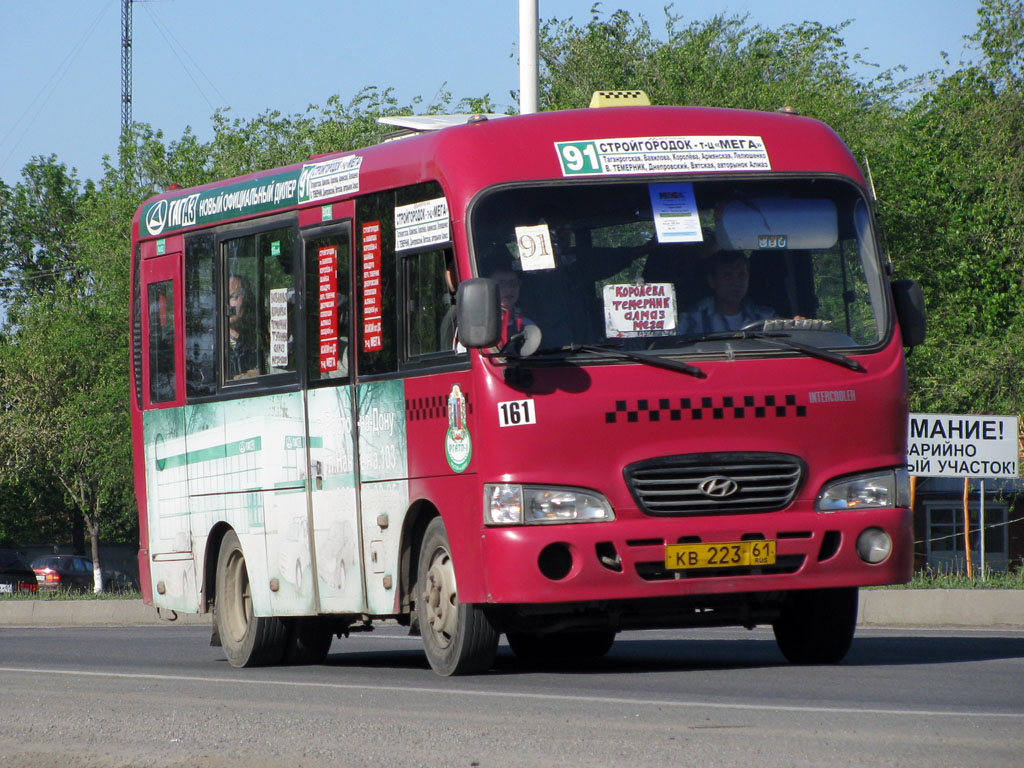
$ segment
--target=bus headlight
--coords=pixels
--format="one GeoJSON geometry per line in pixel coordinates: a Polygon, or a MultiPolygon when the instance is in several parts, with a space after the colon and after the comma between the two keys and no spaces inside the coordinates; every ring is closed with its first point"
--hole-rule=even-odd
{"type": "Polygon", "coordinates": [[[816,510],[826,512],[855,509],[905,507],[909,506],[909,477],[906,468],[897,468],[892,470],[844,478],[826,485],[818,495],[815,505],[816,510]]]}
{"type": "Polygon", "coordinates": [[[566,487],[523,486],[516,484],[485,484],[484,489],[484,521],[486,525],[509,525],[599,521],[614,520],[614,514],[608,501],[599,493],[583,489],[566,487]]]}

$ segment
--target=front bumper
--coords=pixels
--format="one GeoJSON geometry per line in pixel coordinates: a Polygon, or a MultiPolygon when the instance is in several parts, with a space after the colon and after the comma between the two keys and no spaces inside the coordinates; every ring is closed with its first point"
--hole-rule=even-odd
{"type": "Polygon", "coordinates": [[[482,533],[484,580],[487,603],[504,604],[559,603],[729,594],[907,583],[912,575],[912,515],[907,508],[822,513],[814,511],[704,517],[619,519],[611,522],[486,528],[482,533]],[[775,565],[746,568],[707,568],[696,571],[665,570],[664,561],[666,544],[730,542],[754,538],[777,541],[775,565]],[[893,553],[882,563],[866,564],[856,553],[856,538],[868,528],[882,528],[892,538],[893,553]]]}

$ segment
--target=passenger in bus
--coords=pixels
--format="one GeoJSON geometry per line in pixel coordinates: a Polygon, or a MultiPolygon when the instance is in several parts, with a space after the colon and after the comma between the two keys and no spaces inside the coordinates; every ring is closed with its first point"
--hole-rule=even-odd
{"type": "Polygon", "coordinates": [[[255,314],[253,293],[247,278],[233,274],[229,279],[228,288],[228,341],[229,345],[228,364],[228,376],[232,379],[248,378],[259,375],[257,327],[255,314]]]}
{"type": "Polygon", "coordinates": [[[457,321],[456,298],[458,282],[453,256],[450,251],[445,253],[445,268],[444,272],[445,292],[443,299],[447,306],[439,331],[441,350],[453,350],[457,352],[466,352],[465,348],[458,339],[457,328],[457,321]]]}
{"type": "Polygon", "coordinates": [[[679,317],[679,334],[708,333],[741,329],[749,324],[775,316],[775,312],[771,308],[753,303],[746,297],[749,286],[749,265],[747,257],[742,251],[720,251],[711,257],[706,280],[712,294],[700,300],[679,317]]]}

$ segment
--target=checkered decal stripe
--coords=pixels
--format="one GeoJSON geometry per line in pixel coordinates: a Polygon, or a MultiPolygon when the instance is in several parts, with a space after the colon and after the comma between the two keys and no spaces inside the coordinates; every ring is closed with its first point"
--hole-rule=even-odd
{"type": "Polygon", "coordinates": [[[795,394],[734,397],[730,396],[719,397],[640,399],[632,403],[625,400],[616,400],[615,409],[605,413],[605,422],[609,424],[641,422],[721,420],[725,419],[806,417],[807,405],[798,405],[795,394]]]}
{"type": "MultiPolygon", "coordinates": [[[[447,406],[448,394],[441,395],[406,399],[405,406],[407,421],[418,421],[442,418],[447,419],[447,406]]],[[[473,414],[473,407],[466,395],[467,414],[473,414]]]]}

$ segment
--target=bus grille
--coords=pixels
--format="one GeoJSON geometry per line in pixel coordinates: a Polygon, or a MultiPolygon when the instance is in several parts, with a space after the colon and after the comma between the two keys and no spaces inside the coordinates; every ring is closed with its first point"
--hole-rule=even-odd
{"type": "Polygon", "coordinates": [[[796,493],[804,471],[804,463],[797,457],[784,454],[762,453],[715,453],[663,457],[635,463],[626,467],[624,473],[628,487],[642,512],[656,516],[671,516],[766,512],[781,510],[790,504],[796,493]]]}

